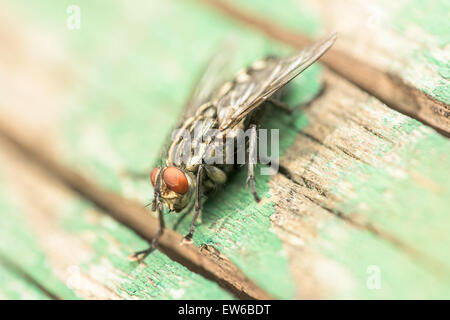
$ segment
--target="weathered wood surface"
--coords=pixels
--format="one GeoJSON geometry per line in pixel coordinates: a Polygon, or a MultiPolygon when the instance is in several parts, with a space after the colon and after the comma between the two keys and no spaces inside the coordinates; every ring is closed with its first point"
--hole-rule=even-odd
{"type": "Polygon", "coordinates": [[[437,137],[434,132],[415,121],[389,109],[377,100],[328,72],[325,77],[328,89],[306,112],[309,124],[304,127],[282,159],[282,173],[271,180],[271,191],[275,204],[275,214],[270,218],[288,253],[300,295],[319,297],[340,297],[345,292],[350,297],[418,298],[423,297],[448,297],[450,260],[446,249],[450,240],[447,229],[450,222],[448,212],[450,190],[446,173],[450,169],[449,144],[445,138],[437,137]],[[373,291],[367,283],[372,265],[378,268],[381,274],[381,288],[373,291]]]}
{"type": "MultiPolygon", "coordinates": [[[[449,296],[450,279],[449,234],[449,142],[430,128],[393,110],[336,74],[315,65],[295,83],[290,102],[306,101],[326,85],[324,93],[307,108],[291,117],[271,110],[265,126],[279,128],[283,155],[280,173],[272,177],[258,176],[257,186],[265,201],[256,205],[245,186],[245,169],[235,175],[224,190],[206,203],[204,217],[194,240],[196,246],[207,245],[204,254],[212,259],[218,253],[244,274],[258,289],[246,292],[254,297],[299,298],[441,298],[449,296]],[[371,284],[374,273],[380,276],[380,288],[371,284]]],[[[106,189],[144,204],[152,193],[150,184],[123,174],[126,170],[140,171],[149,170],[163,140],[175,122],[182,103],[205,60],[231,31],[239,41],[237,68],[268,52],[286,52],[286,48],[200,5],[190,2],[142,2],[138,12],[136,3],[116,2],[105,11],[88,1],[79,1],[83,16],[81,31],[67,31],[62,15],[69,3],[24,2],[3,4],[0,13],[0,39],[5,48],[0,51],[1,117],[4,126],[13,126],[35,148],[106,189]],[[198,35],[193,39],[182,34],[198,35]]],[[[111,206],[105,211],[94,208],[95,195],[68,190],[69,183],[56,182],[43,171],[35,168],[36,156],[24,160],[8,143],[2,142],[1,191],[2,225],[10,232],[2,232],[0,252],[11,263],[2,265],[1,275],[12,280],[0,292],[6,298],[39,297],[80,298],[228,298],[232,295],[205,278],[159,252],[146,260],[146,266],[129,262],[125,259],[131,251],[142,247],[154,228],[146,232],[120,218],[111,206]],[[82,285],[75,287],[70,280],[74,272],[81,273],[82,285]]],[[[319,20],[313,21],[304,13],[300,26],[324,28],[319,20]]],[[[132,220],[143,221],[137,210],[124,209],[121,214],[129,212],[132,220]]],[[[177,232],[184,234],[190,222],[186,219],[177,225],[177,232]]],[[[176,226],[178,217],[170,216],[169,227],[176,226]]],[[[427,91],[415,81],[409,81],[419,89],[427,91]]]]}

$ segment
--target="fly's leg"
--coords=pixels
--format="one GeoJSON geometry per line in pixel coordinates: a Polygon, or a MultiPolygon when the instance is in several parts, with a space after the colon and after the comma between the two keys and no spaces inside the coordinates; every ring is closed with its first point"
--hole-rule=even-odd
{"type": "Polygon", "coordinates": [[[301,109],[310,105],[313,101],[319,97],[324,93],[326,88],[326,83],[322,84],[320,89],[312,98],[305,102],[300,103],[294,107],[290,107],[287,103],[284,102],[279,99],[272,96],[267,101],[271,103],[274,106],[284,112],[288,114],[292,114],[301,109]]]}
{"type": "Polygon", "coordinates": [[[192,238],[195,230],[195,224],[201,210],[201,182],[204,166],[202,163],[199,167],[197,174],[196,181],[196,192],[195,207],[195,211],[194,216],[192,220],[189,232],[184,238],[182,243],[190,243],[192,242],[192,238]]]}
{"type": "Polygon", "coordinates": [[[129,256],[129,260],[134,261],[140,261],[144,260],[147,256],[155,250],[159,239],[163,233],[165,226],[165,224],[163,214],[163,209],[159,203],[158,207],[159,229],[157,233],[153,239],[149,248],[141,251],[136,252],[129,256]]]}
{"type": "Polygon", "coordinates": [[[268,101],[274,106],[278,108],[282,111],[290,115],[291,113],[292,115],[295,111],[295,109],[290,107],[289,106],[288,104],[283,102],[283,101],[273,98],[269,98],[268,101]]]}
{"type": "Polygon", "coordinates": [[[182,212],[180,217],[177,220],[173,226],[173,230],[176,231],[179,226],[186,217],[192,210],[195,204],[196,203],[192,203],[185,209],[182,210],[185,212],[182,212]]]}
{"type": "Polygon", "coordinates": [[[256,202],[260,202],[260,198],[257,193],[255,183],[255,179],[254,168],[256,164],[257,156],[257,134],[256,125],[252,124],[250,127],[249,150],[248,173],[247,182],[247,186],[249,182],[250,183],[251,191],[256,202]]]}

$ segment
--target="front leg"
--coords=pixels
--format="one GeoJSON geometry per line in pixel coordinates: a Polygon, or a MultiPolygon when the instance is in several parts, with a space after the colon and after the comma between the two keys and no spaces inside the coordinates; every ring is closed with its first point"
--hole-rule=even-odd
{"type": "Polygon", "coordinates": [[[157,204],[158,208],[157,207],[158,212],[159,224],[159,229],[157,233],[153,239],[152,240],[150,247],[144,250],[136,252],[129,256],[129,260],[134,261],[141,261],[144,259],[151,253],[156,249],[157,245],[159,239],[163,233],[165,227],[165,223],[164,221],[162,204],[161,203],[157,204]]]}
{"type": "Polygon", "coordinates": [[[196,183],[196,190],[195,207],[195,211],[194,216],[192,220],[189,232],[184,238],[182,244],[185,243],[190,243],[192,242],[192,238],[195,230],[195,224],[201,210],[201,206],[202,178],[204,168],[204,164],[200,164],[197,172],[196,183]]]}
{"type": "Polygon", "coordinates": [[[257,132],[256,125],[252,124],[250,127],[249,150],[248,155],[249,153],[248,166],[248,171],[247,184],[250,183],[251,190],[254,198],[256,202],[260,202],[260,198],[257,193],[255,183],[255,179],[254,168],[256,164],[257,160],[257,132]]]}

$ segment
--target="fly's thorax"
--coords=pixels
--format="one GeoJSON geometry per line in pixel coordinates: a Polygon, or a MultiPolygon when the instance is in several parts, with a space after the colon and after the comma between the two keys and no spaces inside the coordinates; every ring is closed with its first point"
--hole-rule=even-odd
{"type": "Polygon", "coordinates": [[[199,163],[201,163],[210,143],[213,139],[217,130],[216,110],[213,104],[206,104],[199,113],[185,120],[180,127],[173,132],[172,137],[172,142],[169,147],[167,154],[166,163],[169,166],[183,166],[188,168],[188,171],[193,171],[197,169],[199,163]]]}

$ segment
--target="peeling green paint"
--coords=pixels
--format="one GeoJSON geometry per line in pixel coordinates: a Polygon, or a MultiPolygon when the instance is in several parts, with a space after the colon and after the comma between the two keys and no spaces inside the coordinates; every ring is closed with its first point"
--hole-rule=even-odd
{"type": "Polygon", "coordinates": [[[402,1],[393,18],[393,21],[396,27],[404,33],[407,29],[407,28],[414,25],[420,27],[426,32],[434,37],[440,47],[444,47],[450,43],[450,35],[448,31],[450,28],[450,21],[448,13],[450,12],[450,5],[448,1],[442,0],[427,1],[413,0],[406,1],[402,1]]]}
{"type": "Polygon", "coordinates": [[[222,289],[216,284],[196,274],[192,273],[183,266],[170,260],[167,256],[158,251],[154,253],[146,260],[147,266],[142,266],[134,262],[128,261],[126,257],[134,250],[147,247],[149,245],[133,232],[107,216],[100,216],[92,210],[86,202],[74,202],[68,205],[63,215],[61,225],[63,229],[88,241],[89,245],[95,252],[92,256],[85,260],[80,262],[80,266],[99,281],[110,287],[114,288],[116,292],[124,298],[155,299],[233,299],[233,296],[222,289]],[[98,269],[104,270],[104,274],[98,276],[98,269]],[[92,223],[94,219],[96,223],[92,223]]]}
{"type": "Polygon", "coordinates": [[[441,76],[446,79],[450,79],[450,62],[448,61],[443,61],[434,57],[430,52],[423,50],[422,49],[422,54],[432,63],[436,65],[438,67],[438,71],[441,76]]]}
{"type": "Polygon", "coordinates": [[[417,78],[412,81],[423,91],[435,98],[447,104],[450,104],[450,85],[449,81],[450,73],[450,68],[448,52],[444,49],[450,44],[450,18],[448,12],[450,12],[450,7],[449,2],[444,0],[431,1],[410,0],[401,2],[392,15],[391,22],[396,29],[403,34],[406,34],[409,30],[413,30],[418,35],[420,42],[420,48],[411,53],[410,63],[430,65],[431,69],[427,73],[413,75],[417,78]]]}
{"type": "Polygon", "coordinates": [[[368,221],[418,250],[422,256],[408,253],[408,249],[398,247],[386,239],[380,241],[380,237],[359,229],[345,227],[345,222],[330,222],[321,228],[318,246],[320,250],[347,268],[350,272],[348,276],[353,287],[348,290],[350,297],[369,298],[400,298],[404,299],[433,298],[446,298],[450,293],[450,279],[448,275],[450,268],[450,255],[447,249],[450,242],[447,225],[450,225],[450,217],[447,213],[450,206],[450,185],[448,177],[450,170],[450,142],[414,120],[403,117],[401,123],[397,118],[398,137],[391,137],[397,142],[404,134],[410,137],[408,143],[396,148],[393,153],[391,148],[381,148],[377,151],[386,159],[393,159],[379,167],[358,163],[352,168],[347,168],[334,182],[333,193],[343,199],[336,210],[350,217],[354,214],[365,216],[368,221]],[[382,287],[378,290],[371,290],[366,284],[370,274],[367,269],[371,264],[381,269],[381,281],[382,287]],[[339,190],[347,190],[351,184],[352,195],[343,193],[339,190]]]}
{"type": "Polygon", "coordinates": [[[448,283],[437,277],[406,255],[399,253],[399,249],[388,242],[380,241],[379,237],[365,231],[350,227],[344,221],[326,223],[321,229],[319,239],[314,245],[319,251],[330,257],[336,263],[327,270],[326,277],[330,279],[329,287],[338,287],[335,297],[331,294],[330,298],[369,299],[437,299],[447,298],[449,294],[448,283]],[[379,286],[370,286],[370,277],[374,276],[373,267],[380,271],[379,286]]]}
{"type": "MultiPolygon", "coordinates": [[[[383,28],[389,32],[394,31],[405,35],[409,33],[415,35],[416,46],[404,48],[404,52],[392,52],[397,55],[396,61],[402,65],[406,62],[411,66],[405,66],[403,70],[395,70],[409,82],[434,98],[448,104],[450,103],[449,64],[449,57],[447,47],[450,42],[450,18],[448,14],[450,10],[449,2],[445,0],[426,1],[416,0],[404,0],[393,2],[388,0],[384,0],[376,4],[385,19],[383,28]],[[417,65],[424,67],[417,69],[417,65]]],[[[234,5],[263,17],[267,17],[270,21],[286,27],[294,31],[298,31],[314,37],[322,31],[324,26],[330,26],[326,21],[322,21],[320,16],[312,5],[312,1],[297,1],[293,0],[283,1],[282,5],[276,2],[252,0],[241,1],[228,0],[234,5]]],[[[368,5],[366,9],[371,10],[372,5],[368,5]]],[[[349,12],[356,13],[350,9],[349,12]]]]}
{"type": "MultiPolygon", "coordinates": [[[[196,4],[169,1],[147,4],[137,13],[129,8],[139,6],[122,1],[108,4],[108,11],[89,1],[79,1],[85,18],[80,32],[67,32],[64,17],[66,1],[55,7],[51,1],[43,1],[28,10],[40,11],[34,18],[37,24],[44,23],[53,32],[59,31],[61,44],[75,61],[80,83],[74,87],[72,100],[61,128],[67,143],[66,159],[110,189],[146,202],[152,193],[149,181],[139,181],[120,175],[121,170],[147,171],[158,155],[161,144],[174,124],[197,73],[215,48],[219,48],[230,31],[239,39],[237,65],[244,65],[270,52],[285,53],[287,49],[196,4]],[[184,34],[197,35],[187,39],[184,34]]],[[[341,175],[331,190],[341,197],[339,183],[352,183],[355,193],[344,201],[339,208],[344,214],[363,213],[376,223],[448,267],[450,258],[444,246],[449,243],[445,228],[449,223],[445,210],[449,205],[448,174],[448,142],[414,120],[394,121],[394,116],[383,120],[395,129],[391,140],[395,141],[405,135],[415,136],[417,140],[404,145],[399,153],[403,167],[376,168],[358,164],[341,175]],[[428,181],[437,181],[440,186],[436,192],[428,181]],[[396,170],[408,172],[406,176],[395,176],[396,170]],[[418,178],[425,186],[416,184],[418,178]]],[[[272,231],[269,218],[273,211],[273,202],[255,205],[245,185],[245,168],[232,177],[224,190],[206,202],[203,223],[199,225],[195,239],[196,245],[211,244],[220,249],[252,279],[277,298],[294,298],[295,288],[281,242],[272,231]]],[[[439,277],[429,270],[431,263],[420,264],[387,241],[381,241],[369,232],[351,228],[341,220],[321,226],[317,249],[336,262],[335,269],[343,268],[348,281],[333,279],[335,286],[344,285],[349,297],[384,298],[439,298],[448,296],[448,279],[439,277]],[[367,287],[368,267],[374,265],[380,267],[382,280],[380,289],[372,290],[367,287]]],[[[67,209],[69,213],[63,225],[65,229],[92,239],[95,255],[81,265],[87,270],[108,260],[115,269],[127,274],[115,287],[120,295],[143,298],[208,297],[228,298],[222,291],[175,264],[159,252],[147,259],[148,267],[142,269],[124,259],[136,247],[145,247],[145,242],[106,216],[97,224],[88,223],[89,209],[85,204],[74,203],[67,209]],[[175,274],[185,277],[181,283],[169,278],[175,274]]],[[[282,6],[274,3],[252,1],[241,4],[264,14],[281,13],[284,26],[312,34],[317,34],[321,23],[301,4],[290,0],[282,6]],[[303,8],[299,12],[290,10],[294,5],[303,8]]],[[[449,43],[448,35],[442,32],[449,20],[441,20],[446,8],[441,0],[431,10],[437,14],[425,16],[416,9],[400,10],[393,16],[401,33],[414,24],[432,35],[441,47],[449,43]]],[[[444,102],[449,102],[448,63],[433,51],[415,50],[409,58],[428,62],[442,79],[436,87],[421,89],[444,102]]],[[[270,109],[268,127],[280,128],[281,145],[283,150],[291,144],[297,131],[308,125],[308,118],[300,112],[293,117],[282,115],[272,116],[274,111],[270,109]]],[[[290,104],[306,100],[319,90],[320,67],[314,66],[298,79],[289,99],[290,104]]],[[[381,141],[374,153],[387,156],[396,151],[392,144],[381,141]]],[[[261,195],[268,197],[268,177],[258,176],[257,187],[261,195]]],[[[409,3],[430,13],[428,5],[410,0],[409,3]]],[[[178,231],[186,233],[189,217],[178,226],[178,231]]],[[[173,226],[178,217],[170,216],[168,224],[173,226]]]]}
{"type": "MultiPolygon", "coordinates": [[[[248,30],[243,30],[221,16],[195,4],[167,1],[154,6],[144,14],[131,18],[125,2],[115,4],[110,17],[103,11],[97,20],[95,9],[82,2],[78,5],[91,21],[81,27],[82,36],[70,32],[62,45],[72,50],[70,54],[77,61],[79,73],[90,86],[76,86],[61,129],[67,138],[67,158],[75,167],[92,174],[99,183],[125,195],[146,202],[152,193],[149,181],[137,181],[119,173],[127,169],[139,172],[147,171],[158,155],[161,145],[174,124],[193,83],[211,54],[231,35],[237,39],[236,69],[270,53],[288,53],[288,49],[248,30]],[[117,6],[124,11],[120,24],[111,23],[117,12],[117,6]],[[180,34],[198,34],[199,38],[187,39],[180,34]],[[106,37],[101,33],[106,30],[115,37],[106,37]],[[127,44],[127,49],[118,47],[120,42],[127,44]]],[[[257,206],[245,186],[245,169],[234,176],[224,190],[206,203],[203,225],[198,227],[195,240],[197,245],[204,243],[213,244],[231,258],[250,278],[277,297],[292,298],[296,290],[280,240],[272,231],[269,216],[274,212],[272,202],[257,206]]],[[[101,236],[92,244],[101,258],[105,256],[117,268],[137,278],[117,286],[118,291],[124,294],[143,298],[170,297],[161,287],[149,288],[143,284],[166,277],[152,277],[155,272],[160,276],[167,259],[159,252],[148,259],[149,269],[136,271],[122,261],[132,250],[144,245],[143,241],[129,235],[115,235],[123,248],[121,254],[109,253],[108,236],[101,236]]],[[[315,94],[321,86],[318,79],[319,67],[314,67],[296,82],[298,90],[292,90],[290,97],[292,103],[304,101],[315,94]]],[[[298,112],[294,118],[282,115],[268,126],[280,128],[282,150],[292,142],[298,129],[307,124],[305,116],[298,112]]],[[[258,178],[257,183],[260,194],[268,196],[268,176],[258,178]]],[[[83,227],[82,219],[64,224],[64,228],[83,227]]],[[[48,14],[47,25],[59,23],[59,18],[55,20],[56,11],[48,14]]],[[[193,297],[198,287],[193,286],[193,290],[186,291],[187,296],[193,297]]],[[[179,227],[179,232],[185,232],[188,218],[179,227]]],[[[84,268],[95,265],[95,261],[85,261],[84,268]]],[[[169,217],[169,225],[174,223],[178,217],[169,217]]],[[[80,216],[80,212],[68,216],[80,216]]]]}
{"type": "Polygon", "coordinates": [[[447,104],[450,104],[450,85],[441,82],[441,84],[436,86],[431,92],[431,95],[435,97],[439,100],[447,104]]]}
{"type": "Polygon", "coordinates": [[[426,59],[429,62],[436,67],[439,74],[443,79],[438,82],[433,89],[430,90],[428,89],[424,91],[439,100],[447,104],[450,104],[450,84],[448,80],[450,80],[450,62],[447,60],[438,59],[431,54],[431,52],[424,50],[420,50],[420,52],[426,59]]]}
{"type": "MultiPolygon", "coordinates": [[[[76,294],[65,285],[53,272],[50,264],[44,252],[36,242],[36,237],[24,213],[10,199],[10,195],[2,182],[0,185],[0,223],[1,227],[0,238],[0,254],[4,256],[18,265],[29,275],[55,295],[64,299],[77,299],[76,294]]],[[[11,274],[7,275],[3,273],[4,277],[8,276],[4,287],[6,291],[12,294],[13,287],[8,287],[8,283],[12,286],[13,276],[18,282],[18,277],[11,274]]],[[[36,288],[32,284],[22,281],[23,285],[28,287],[30,292],[33,291],[36,293],[36,288]]],[[[14,295],[10,298],[16,297],[14,295]]]]}
{"type": "Polygon", "coordinates": [[[44,300],[50,299],[45,293],[12,270],[0,264],[0,300],[31,300],[35,299],[44,300]]]}

